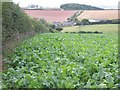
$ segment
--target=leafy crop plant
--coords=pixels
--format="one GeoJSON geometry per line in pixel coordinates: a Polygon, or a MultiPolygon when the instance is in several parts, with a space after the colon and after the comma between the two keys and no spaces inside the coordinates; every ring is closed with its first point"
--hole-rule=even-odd
{"type": "Polygon", "coordinates": [[[10,56],[8,61],[10,61],[8,65],[8,69],[3,72],[3,87],[15,89],[13,88],[117,88],[118,82],[118,40],[117,35],[109,34],[80,34],[58,33],[50,34],[52,33],[47,33],[45,34],[41,34],[34,37],[30,39],[25,41],[21,46],[16,48],[15,53],[11,56],[10,56]]]}

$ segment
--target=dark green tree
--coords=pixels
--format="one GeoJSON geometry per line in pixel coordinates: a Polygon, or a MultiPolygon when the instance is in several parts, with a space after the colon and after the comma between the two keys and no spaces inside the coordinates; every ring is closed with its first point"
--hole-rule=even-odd
{"type": "Polygon", "coordinates": [[[88,5],[82,4],[73,3],[69,3],[67,4],[63,4],[59,7],[62,9],[67,10],[102,10],[102,8],[100,8],[88,5]]]}

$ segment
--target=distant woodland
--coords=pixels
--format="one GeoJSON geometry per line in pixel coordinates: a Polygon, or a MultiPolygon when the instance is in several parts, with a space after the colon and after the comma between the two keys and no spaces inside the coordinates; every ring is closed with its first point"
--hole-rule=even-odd
{"type": "Polygon", "coordinates": [[[67,10],[102,10],[104,9],[100,8],[88,5],[82,4],[73,3],[69,3],[67,4],[63,4],[59,7],[62,9],[67,10]]]}

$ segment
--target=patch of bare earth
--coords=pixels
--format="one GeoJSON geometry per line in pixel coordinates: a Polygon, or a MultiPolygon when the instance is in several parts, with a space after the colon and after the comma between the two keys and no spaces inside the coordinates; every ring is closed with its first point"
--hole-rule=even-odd
{"type": "Polygon", "coordinates": [[[119,16],[118,18],[118,14],[119,10],[85,10],[79,17],[78,15],[78,19],[82,20],[83,19],[103,19],[107,20],[112,19],[116,19],[120,18],[119,16]]]}
{"type": "Polygon", "coordinates": [[[24,12],[28,14],[30,16],[36,18],[40,18],[38,19],[43,18],[48,22],[61,22],[66,21],[66,20],[77,12],[77,10],[62,10],[64,11],[60,10],[24,10],[24,12]]]}

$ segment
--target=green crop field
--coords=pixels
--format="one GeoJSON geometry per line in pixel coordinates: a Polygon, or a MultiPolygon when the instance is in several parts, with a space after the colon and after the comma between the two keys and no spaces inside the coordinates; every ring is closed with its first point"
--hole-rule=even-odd
{"type": "Polygon", "coordinates": [[[63,31],[61,32],[73,32],[86,31],[94,31],[92,32],[97,31],[105,33],[118,33],[118,24],[100,24],[98,25],[89,25],[77,26],[67,27],[63,28],[63,31]]]}
{"type": "Polygon", "coordinates": [[[45,34],[41,34],[34,37],[28,40],[24,41],[24,43],[19,47],[15,48],[15,52],[11,57],[10,55],[9,60],[6,60],[8,64],[8,70],[3,71],[3,87],[12,88],[12,89],[17,88],[116,88],[118,84],[118,39],[117,34],[78,34],[60,33],[56,33],[52,34],[49,33],[45,34]],[[11,61],[13,62],[8,62],[11,61]]]}

